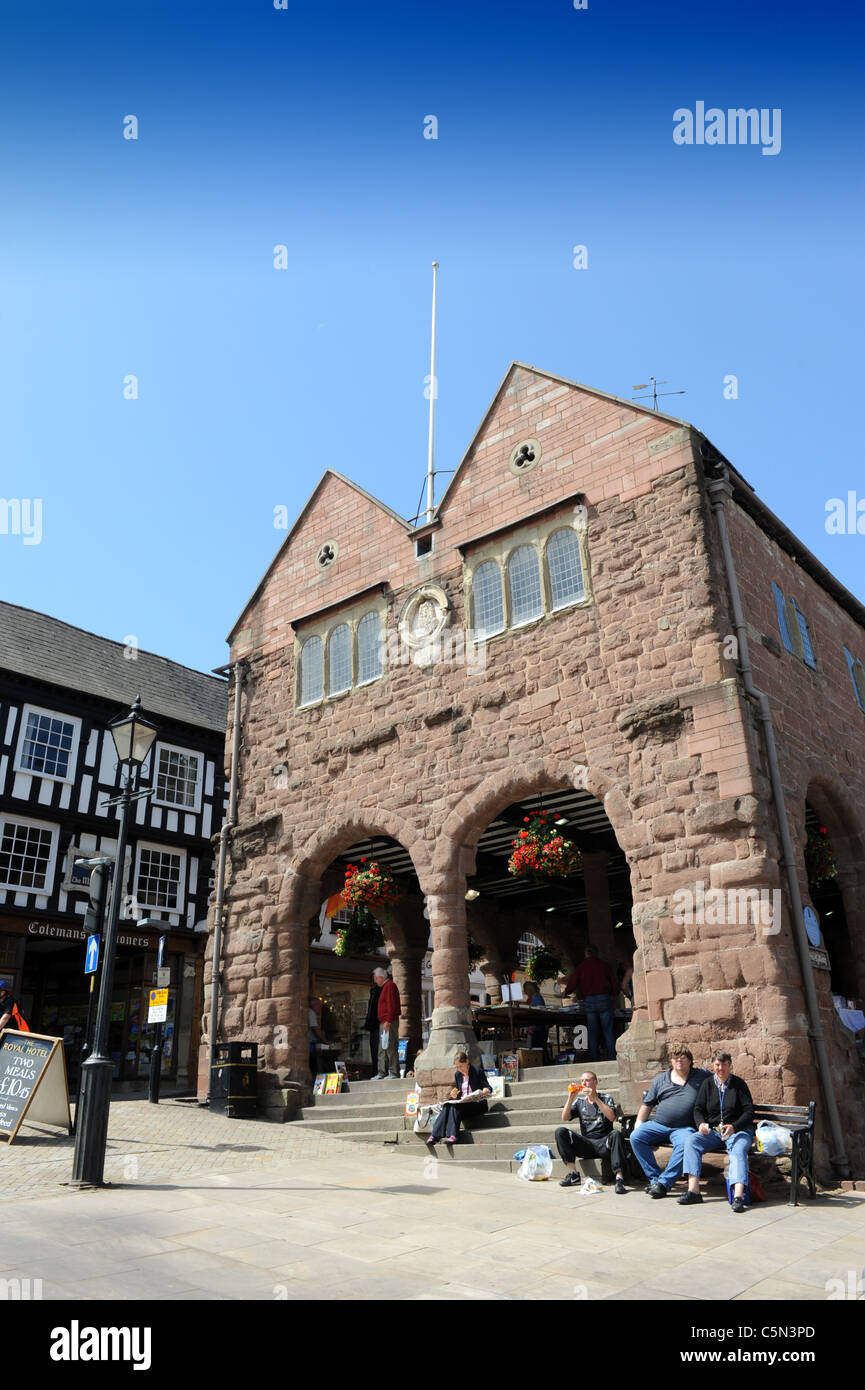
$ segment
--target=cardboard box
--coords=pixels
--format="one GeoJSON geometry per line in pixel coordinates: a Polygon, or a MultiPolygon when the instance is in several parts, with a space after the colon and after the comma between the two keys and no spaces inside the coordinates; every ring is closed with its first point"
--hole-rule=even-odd
{"type": "Polygon", "coordinates": [[[517,1049],[517,1054],[518,1064],[521,1069],[540,1067],[543,1065],[543,1053],[542,1049],[517,1049]]]}

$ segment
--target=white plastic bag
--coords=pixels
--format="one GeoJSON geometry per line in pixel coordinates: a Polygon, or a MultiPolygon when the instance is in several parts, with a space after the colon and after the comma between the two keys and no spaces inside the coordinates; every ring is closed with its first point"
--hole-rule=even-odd
{"type": "Polygon", "coordinates": [[[586,1195],[592,1195],[602,1192],[601,1186],[592,1178],[586,1178],[580,1190],[581,1194],[586,1195]]]}
{"type": "Polygon", "coordinates": [[[551,1152],[547,1145],[529,1145],[526,1149],[518,1170],[517,1176],[529,1181],[542,1181],[547,1180],[552,1176],[553,1164],[551,1152]]]}
{"type": "Polygon", "coordinates": [[[767,1120],[762,1120],[757,1124],[755,1138],[758,1152],[773,1156],[792,1152],[792,1133],[784,1127],[767,1120]]]}
{"type": "Polygon", "coordinates": [[[414,1132],[419,1133],[424,1133],[430,1130],[434,1120],[441,1111],[442,1105],[439,1103],[428,1105],[421,1105],[413,1127],[414,1132]]]}
{"type": "Polygon", "coordinates": [[[389,1031],[386,1027],[380,1030],[379,1043],[380,1049],[386,1051],[389,1044],[389,1031]]]}

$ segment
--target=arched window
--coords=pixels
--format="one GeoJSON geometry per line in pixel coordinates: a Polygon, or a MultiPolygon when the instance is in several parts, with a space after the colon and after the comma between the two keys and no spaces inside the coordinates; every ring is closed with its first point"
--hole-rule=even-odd
{"type": "Polygon", "coordinates": [[[300,704],[304,705],[320,700],[323,692],[322,645],[321,637],[315,636],[308,639],[303,645],[301,653],[301,683],[300,704]]]}
{"type": "Polygon", "coordinates": [[[351,636],[348,624],[343,623],[334,628],[328,637],[328,695],[334,695],[350,689],[352,683],[351,636]]]}
{"type": "Polygon", "coordinates": [[[473,575],[472,586],[475,642],[504,631],[504,605],[501,569],[496,562],[490,561],[479,566],[473,575]]]}
{"type": "Polygon", "coordinates": [[[546,550],[549,573],[552,610],[557,610],[569,604],[581,601],[585,595],[578,538],[570,527],[556,531],[550,538],[546,550]]]}
{"type": "Polygon", "coordinates": [[[378,612],[372,611],[364,615],[357,627],[357,678],[359,685],[375,679],[382,674],[382,666],[380,644],[380,616],[378,612]]]}
{"type": "Polygon", "coordinates": [[[515,626],[543,615],[543,606],[539,559],[538,554],[533,546],[527,545],[519,548],[512,553],[508,562],[508,572],[511,613],[511,624],[515,626]]]}

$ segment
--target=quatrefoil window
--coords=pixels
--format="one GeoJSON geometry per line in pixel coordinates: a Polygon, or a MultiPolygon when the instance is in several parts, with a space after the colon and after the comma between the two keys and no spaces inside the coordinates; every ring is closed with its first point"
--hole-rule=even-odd
{"type": "Polygon", "coordinates": [[[535,467],[541,456],[541,449],[537,440],[530,439],[522,442],[514,448],[511,454],[509,464],[511,472],[520,477],[535,467]]]}
{"type": "Polygon", "coordinates": [[[321,545],[316,556],[316,566],[320,569],[325,569],[334,563],[337,557],[339,548],[336,540],[331,540],[321,545]]]}

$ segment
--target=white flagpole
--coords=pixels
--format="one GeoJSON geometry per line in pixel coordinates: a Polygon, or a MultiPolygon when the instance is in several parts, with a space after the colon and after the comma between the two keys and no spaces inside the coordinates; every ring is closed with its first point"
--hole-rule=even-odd
{"type": "Polygon", "coordinates": [[[431,340],[430,378],[429,382],[430,396],[427,483],[426,521],[430,523],[433,519],[434,505],[434,433],[435,425],[434,418],[437,387],[435,372],[436,299],[436,288],[438,263],[433,261],[432,323],[431,340]]]}

